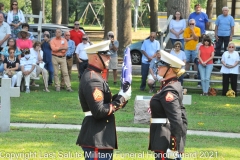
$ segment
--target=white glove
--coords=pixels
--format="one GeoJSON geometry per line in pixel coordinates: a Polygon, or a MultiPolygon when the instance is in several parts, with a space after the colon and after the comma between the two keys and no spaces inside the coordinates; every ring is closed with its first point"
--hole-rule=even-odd
{"type": "Polygon", "coordinates": [[[123,92],[122,88],[118,94],[124,97],[125,101],[128,101],[131,97],[131,85],[128,90],[125,92],[123,92]]]}
{"type": "Polygon", "coordinates": [[[176,159],[178,156],[178,151],[174,151],[169,149],[167,149],[166,153],[166,157],[170,159],[176,159]]]}

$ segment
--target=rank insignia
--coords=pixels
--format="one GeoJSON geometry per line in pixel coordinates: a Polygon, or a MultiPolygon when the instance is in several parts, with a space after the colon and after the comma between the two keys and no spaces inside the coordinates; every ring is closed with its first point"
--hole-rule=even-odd
{"type": "Polygon", "coordinates": [[[165,99],[167,102],[171,102],[174,98],[172,93],[170,92],[168,92],[165,98],[165,99]]]}
{"type": "Polygon", "coordinates": [[[94,100],[98,102],[98,101],[102,101],[103,100],[103,96],[102,91],[97,88],[96,87],[93,93],[94,100]]]}

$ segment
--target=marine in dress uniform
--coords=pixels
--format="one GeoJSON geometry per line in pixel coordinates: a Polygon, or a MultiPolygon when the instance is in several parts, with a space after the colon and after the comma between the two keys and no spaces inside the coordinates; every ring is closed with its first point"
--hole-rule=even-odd
{"type": "Polygon", "coordinates": [[[113,155],[113,149],[118,149],[117,143],[116,128],[115,121],[114,112],[121,108],[125,106],[127,101],[130,97],[129,93],[125,93],[120,96],[120,93],[113,96],[108,85],[101,75],[102,71],[107,68],[109,63],[111,52],[109,52],[109,45],[110,41],[105,41],[98,44],[92,45],[85,48],[86,52],[88,55],[89,63],[87,68],[84,72],[81,79],[79,87],[79,97],[81,106],[85,115],[79,135],[76,144],[82,147],[84,154],[86,160],[104,160],[106,159],[111,160],[113,155]]]}
{"type": "Polygon", "coordinates": [[[181,83],[177,79],[186,71],[183,69],[181,69],[183,65],[185,65],[183,61],[172,55],[162,50],[161,51],[161,59],[158,63],[158,74],[164,78],[162,82],[161,90],[156,94],[152,98],[150,102],[151,116],[150,135],[149,150],[155,151],[155,159],[158,160],[177,159],[181,159],[181,153],[183,153],[185,144],[187,128],[187,120],[185,108],[182,103],[183,97],[183,93],[181,83]]]}

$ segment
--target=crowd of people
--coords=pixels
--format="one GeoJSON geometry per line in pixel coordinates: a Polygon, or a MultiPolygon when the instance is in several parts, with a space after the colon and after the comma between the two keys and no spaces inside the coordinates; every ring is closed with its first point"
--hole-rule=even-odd
{"type": "MultiPolygon", "coordinates": [[[[185,66],[181,66],[186,69],[186,73],[178,78],[183,87],[183,78],[190,78],[190,73],[187,71],[193,70],[195,71],[193,77],[200,80],[197,86],[202,88],[202,96],[208,96],[208,92],[210,87],[210,79],[213,68],[213,64],[219,62],[215,61],[214,63],[214,56],[222,56],[221,60],[222,66],[220,71],[222,74],[222,95],[226,97],[226,93],[229,89],[229,82],[231,82],[231,88],[237,96],[237,76],[239,73],[238,69],[239,57],[237,54],[235,45],[231,42],[234,34],[234,20],[232,16],[228,14],[229,10],[228,7],[222,7],[222,14],[217,17],[215,24],[215,39],[211,39],[209,35],[206,34],[206,29],[205,27],[209,25],[208,15],[201,11],[201,5],[196,3],[195,8],[195,12],[190,14],[186,26],[186,21],[182,17],[180,11],[176,11],[174,16],[169,25],[170,37],[173,47],[169,53],[173,55],[185,62],[185,66]],[[228,57],[228,61],[226,64],[226,55],[235,55],[228,57]],[[224,43],[223,49],[225,53],[221,52],[224,43]],[[192,67],[190,63],[193,63],[193,67],[192,67]]],[[[153,58],[157,56],[160,49],[157,39],[155,40],[156,35],[155,31],[150,34],[150,38],[144,41],[141,49],[143,54],[142,59],[142,64],[141,68],[142,80],[140,90],[144,91],[146,86],[146,82],[148,71],[152,76],[148,77],[149,93],[153,93],[153,88],[152,84],[156,83],[157,81],[161,81],[164,79],[157,79],[156,76],[152,82],[152,77],[157,73],[152,73],[153,67],[151,64],[151,61],[157,61],[153,58]]]]}
{"type": "Polygon", "coordinates": [[[47,31],[44,32],[42,42],[37,41],[29,30],[29,25],[25,21],[24,14],[18,7],[18,1],[12,1],[9,13],[4,13],[4,4],[0,2],[0,55],[1,53],[0,73],[5,77],[12,78],[12,87],[16,86],[20,86],[23,80],[25,81],[26,93],[30,93],[30,86],[36,85],[34,79],[41,74],[43,79],[45,92],[50,92],[47,86],[55,85],[55,89],[59,92],[61,89],[65,89],[70,92],[72,92],[71,83],[71,74],[73,63],[73,59],[76,58],[79,76],[80,78],[88,63],[88,59],[84,48],[92,44],[83,30],[80,29],[79,21],[75,21],[73,29],[64,33],[64,37],[61,29],[56,29],[55,37],[51,37],[50,33],[47,31]],[[61,77],[58,77],[59,68],[61,72],[61,77]]]}

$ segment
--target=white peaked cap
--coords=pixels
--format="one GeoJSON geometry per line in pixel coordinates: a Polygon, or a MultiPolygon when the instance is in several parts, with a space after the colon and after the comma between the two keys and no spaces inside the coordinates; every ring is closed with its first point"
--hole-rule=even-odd
{"type": "Polygon", "coordinates": [[[169,53],[163,50],[160,50],[161,56],[161,60],[170,65],[170,67],[177,68],[183,68],[181,67],[185,65],[185,63],[177,57],[172,55],[169,53]]]}
{"type": "Polygon", "coordinates": [[[87,54],[95,54],[99,52],[107,52],[104,54],[109,55],[111,55],[110,51],[109,53],[106,53],[110,50],[109,49],[110,40],[106,40],[108,41],[104,41],[97,44],[94,44],[88,47],[84,48],[84,50],[85,50],[87,54]]]}

